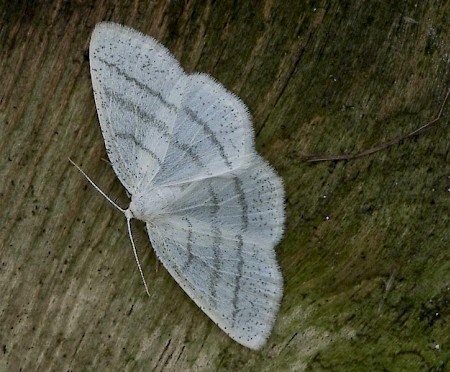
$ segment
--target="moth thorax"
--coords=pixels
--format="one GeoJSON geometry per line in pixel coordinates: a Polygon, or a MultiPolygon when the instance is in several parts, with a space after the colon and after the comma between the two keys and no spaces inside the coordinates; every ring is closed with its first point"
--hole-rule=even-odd
{"type": "Polygon", "coordinates": [[[173,189],[172,187],[163,187],[159,188],[155,188],[142,194],[137,194],[133,195],[129,208],[135,218],[146,221],[149,221],[168,212],[168,210],[179,194],[178,192],[178,188],[173,189]]]}

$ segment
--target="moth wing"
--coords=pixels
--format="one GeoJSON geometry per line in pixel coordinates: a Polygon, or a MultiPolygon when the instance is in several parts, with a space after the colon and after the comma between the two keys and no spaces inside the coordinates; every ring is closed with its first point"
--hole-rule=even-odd
{"type": "Polygon", "coordinates": [[[107,152],[115,172],[130,194],[135,194],[143,180],[153,177],[161,166],[169,143],[176,116],[175,105],[179,104],[176,97],[171,96],[171,92],[176,92],[177,83],[185,74],[176,60],[165,47],[152,38],[132,29],[113,23],[106,22],[97,24],[90,42],[90,66],[96,106],[107,152]]]}
{"type": "Polygon", "coordinates": [[[182,92],[181,101],[173,128],[171,141],[168,146],[164,162],[159,171],[151,182],[155,186],[179,184],[212,177],[232,171],[249,163],[255,156],[252,124],[246,107],[239,98],[227,90],[207,74],[188,74],[184,79],[184,83],[180,82],[178,86],[182,92]]]}
{"type": "Polygon", "coordinates": [[[176,60],[166,48],[155,40],[129,28],[112,23],[100,23],[94,30],[90,45],[90,62],[93,88],[100,123],[107,151],[117,176],[132,195],[152,185],[158,186],[183,183],[219,175],[233,170],[248,163],[254,154],[253,134],[250,117],[247,109],[240,99],[225,89],[221,84],[204,74],[185,74],[176,60]]]}
{"type": "Polygon", "coordinates": [[[236,341],[252,349],[257,349],[262,346],[269,335],[275,320],[282,294],[283,281],[273,247],[281,238],[284,220],[283,199],[283,187],[281,181],[272,170],[261,158],[257,157],[248,168],[239,170],[227,175],[194,182],[185,189],[182,196],[172,206],[168,206],[163,216],[147,224],[148,233],[154,249],[161,262],[184,290],[203,311],[225,332],[236,341]]]}

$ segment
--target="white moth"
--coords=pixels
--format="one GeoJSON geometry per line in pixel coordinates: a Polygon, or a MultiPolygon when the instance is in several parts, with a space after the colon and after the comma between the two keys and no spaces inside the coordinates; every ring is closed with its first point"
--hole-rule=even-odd
{"type": "Polygon", "coordinates": [[[116,174],[131,196],[129,207],[126,211],[107,199],[125,214],[136,260],[144,280],[131,234],[130,219],[135,218],[145,222],[152,246],[163,265],[195,303],[230,337],[244,346],[254,349],[262,347],[271,332],[282,295],[283,281],[274,250],[282,235],[284,219],[284,190],[281,180],[267,163],[256,153],[251,122],[246,106],[239,99],[206,74],[186,74],[168,50],[157,41],[134,30],[114,23],[100,23],[95,27],[90,44],[90,64],[95,101],[108,155],[116,174]]]}

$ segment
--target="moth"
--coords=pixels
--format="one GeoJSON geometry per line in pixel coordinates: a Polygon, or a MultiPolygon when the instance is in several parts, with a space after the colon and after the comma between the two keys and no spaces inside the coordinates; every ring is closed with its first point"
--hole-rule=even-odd
{"type": "Polygon", "coordinates": [[[137,255],[131,232],[130,220],[134,218],[144,221],[155,253],[164,266],[186,293],[216,324],[234,340],[251,349],[261,348],[271,332],[282,296],[283,280],[274,249],[282,237],[284,222],[284,190],[282,181],[271,167],[255,150],[253,127],[248,110],[241,100],[208,75],[200,73],[186,73],[171,53],[156,40],[130,28],[108,22],[97,24],[90,40],[90,68],[97,112],[109,159],[116,174],[131,198],[128,209],[121,208],[109,198],[80,170],[96,188],[118,209],[125,215],[133,250],[147,293],[148,289],[137,255]]]}

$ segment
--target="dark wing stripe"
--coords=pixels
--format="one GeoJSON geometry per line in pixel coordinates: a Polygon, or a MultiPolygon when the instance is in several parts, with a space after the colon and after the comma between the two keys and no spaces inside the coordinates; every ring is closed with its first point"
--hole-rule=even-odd
{"type": "MultiPolygon", "coordinates": [[[[220,245],[222,240],[222,236],[221,231],[219,227],[219,222],[217,216],[219,209],[219,201],[218,197],[210,182],[209,184],[209,195],[212,200],[213,204],[211,211],[212,228],[213,238],[213,270],[211,271],[211,275],[209,285],[209,289],[211,294],[214,299],[216,298],[216,287],[219,280],[219,272],[221,268],[220,245]]],[[[216,305],[216,301],[214,301],[214,306],[216,305]]]]}
{"type": "Polygon", "coordinates": [[[237,267],[238,271],[235,279],[235,283],[232,303],[233,307],[232,318],[232,328],[234,328],[236,321],[236,317],[238,312],[238,308],[239,297],[238,297],[240,289],[240,281],[242,277],[243,273],[243,257],[242,253],[243,247],[243,239],[242,235],[237,235],[236,237],[238,241],[237,251],[239,261],[237,267]]]}
{"type": "Polygon", "coordinates": [[[189,269],[192,263],[194,256],[192,253],[192,242],[193,244],[192,237],[193,232],[192,229],[192,224],[190,220],[186,217],[182,218],[187,222],[188,226],[188,230],[187,245],[186,247],[188,255],[188,258],[186,262],[183,266],[182,268],[182,272],[184,272],[189,269]]]}
{"type": "Polygon", "coordinates": [[[158,163],[159,167],[161,165],[161,161],[154,152],[146,147],[139,141],[135,138],[134,134],[123,132],[125,133],[117,132],[116,131],[115,136],[121,139],[127,140],[131,140],[135,145],[145,152],[158,163]]]}
{"type": "Polygon", "coordinates": [[[152,96],[160,100],[163,105],[172,110],[178,111],[176,105],[170,103],[164,99],[160,92],[154,90],[145,84],[130,76],[123,71],[123,70],[113,63],[111,63],[100,57],[96,56],[96,58],[110,68],[115,71],[118,75],[123,76],[125,80],[134,84],[141,89],[145,91],[152,96]]]}
{"type": "Polygon", "coordinates": [[[233,180],[234,180],[236,193],[238,194],[238,201],[241,207],[242,212],[241,217],[243,227],[242,227],[244,232],[247,230],[249,222],[248,217],[248,206],[247,202],[245,198],[245,193],[244,193],[242,180],[238,177],[234,177],[233,180]]]}
{"type": "Polygon", "coordinates": [[[198,167],[203,168],[207,168],[207,166],[201,161],[200,157],[196,151],[192,147],[187,144],[183,143],[178,140],[175,141],[171,143],[180,150],[184,151],[184,152],[190,156],[192,160],[198,167]]]}
{"type": "Polygon", "coordinates": [[[152,114],[141,109],[140,107],[125,99],[119,93],[106,88],[105,87],[104,93],[107,98],[112,99],[121,106],[121,108],[139,117],[139,119],[142,119],[142,122],[150,122],[152,125],[152,127],[158,129],[162,135],[171,139],[172,137],[169,127],[163,121],[159,120],[152,114]]]}
{"type": "MultiPolygon", "coordinates": [[[[238,275],[236,275],[234,289],[232,305],[233,305],[232,320],[232,327],[234,327],[238,310],[239,294],[241,283],[243,264],[244,264],[242,252],[243,248],[243,239],[242,235],[237,235],[238,243],[238,247],[237,245],[238,255],[238,275]]],[[[242,180],[238,177],[234,177],[235,187],[236,192],[238,195],[238,201],[241,208],[241,214],[242,228],[244,234],[248,227],[249,220],[248,219],[248,206],[243,188],[242,180]]]]}
{"type": "Polygon", "coordinates": [[[191,109],[187,108],[183,109],[191,119],[193,121],[201,126],[206,134],[208,135],[211,140],[212,143],[219,149],[219,153],[227,167],[232,170],[232,166],[227,155],[226,154],[224,148],[213,131],[210,128],[207,123],[200,119],[191,109]]]}

